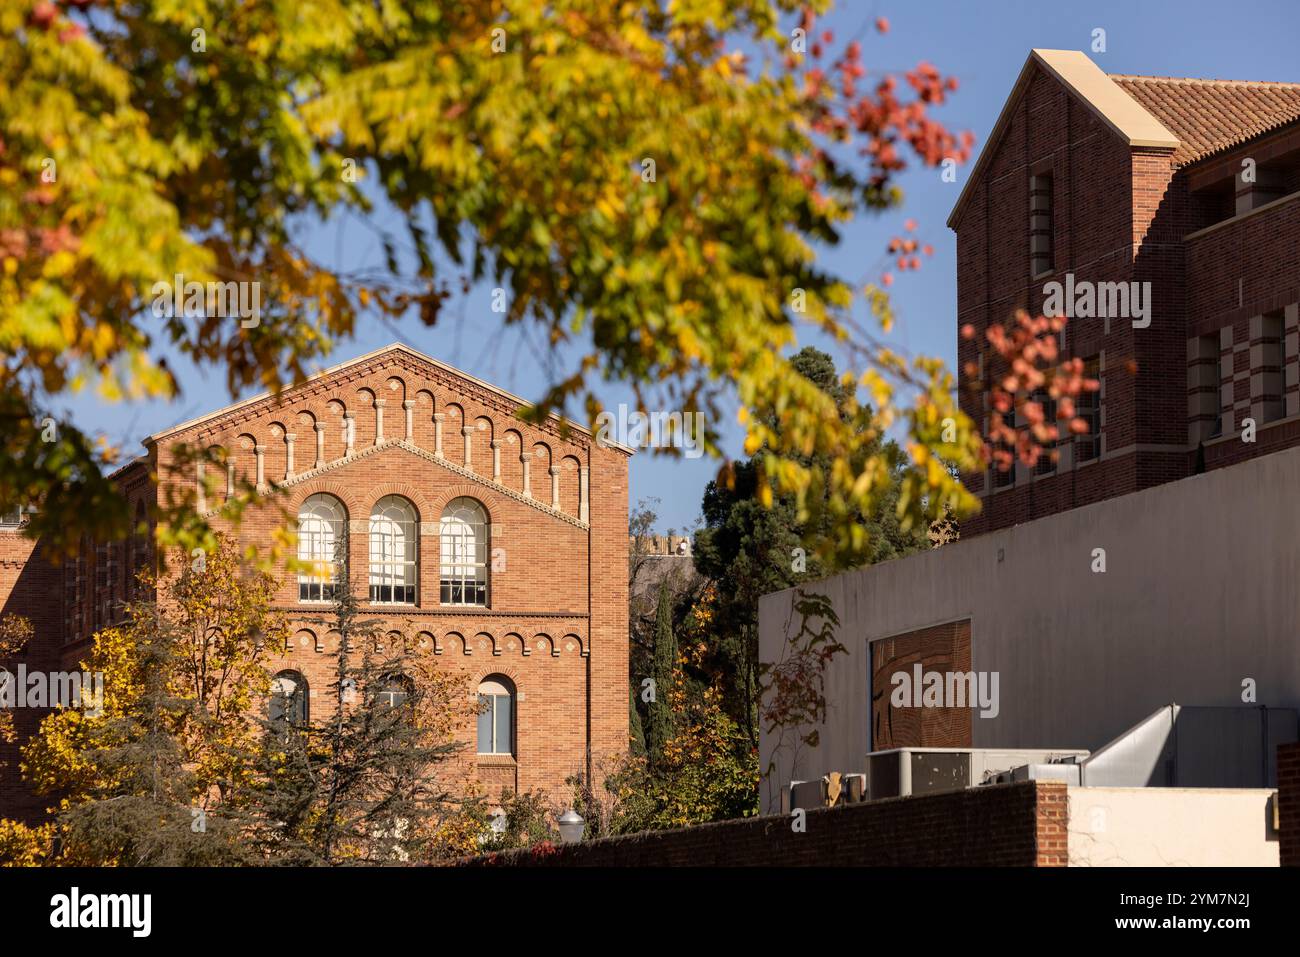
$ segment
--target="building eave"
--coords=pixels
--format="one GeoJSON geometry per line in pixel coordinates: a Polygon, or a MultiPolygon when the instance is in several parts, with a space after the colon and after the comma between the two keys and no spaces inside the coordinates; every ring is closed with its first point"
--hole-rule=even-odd
{"type": "Polygon", "coordinates": [[[1177,149],[1179,140],[1147,110],[1129,95],[1081,51],[1037,49],[1031,51],[972,169],[947,221],[948,227],[955,230],[971,194],[993,154],[1037,68],[1054,77],[1131,148],[1177,149]]]}

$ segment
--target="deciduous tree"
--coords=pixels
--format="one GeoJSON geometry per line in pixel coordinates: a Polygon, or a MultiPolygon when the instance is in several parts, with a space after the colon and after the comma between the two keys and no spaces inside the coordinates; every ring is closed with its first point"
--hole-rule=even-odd
{"type": "MultiPolygon", "coordinates": [[[[55,547],[89,533],[125,535],[129,517],[105,471],[113,452],[50,413],[48,397],[85,384],[108,398],[175,395],[181,387],[161,347],[224,371],[232,394],[253,383],[278,388],[301,378],[363,312],[435,323],[451,290],[485,280],[505,293],[504,321],[538,330],[549,345],[571,344],[580,358],[553,376],[532,414],[563,406],[596,418],[598,377],[626,381],[644,406],[705,412],[707,449],[719,455],[723,421],[738,398],[759,501],[790,495],[800,513],[823,495],[831,524],[821,546],[838,560],[869,555],[873,546],[857,516],[874,513],[895,486],[904,526],[975,507],[975,501],[938,461],[976,468],[983,443],[954,403],[954,382],[938,360],[903,358],[854,315],[860,304],[887,330],[894,319],[883,285],[865,286],[817,261],[814,246],[836,242],[849,221],[901,201],[895,178],[908,166],[966,160],[973,140],[950,132],[932,116],[958,85],[928,62],[902,73],[871,70],[863,42],[838,43],[815,22],[828,0],[717,0],[597,2],[305,0],[294,4],[112,0],[51,6],[49,0],[18,0],[0,9],[0,333],[0,507],[40,504],[29,530],[55,547]],[[340,215],[356,216],[380,232],[388,268],[353,272],[313,258],[297,224],[340,215]],[[846,351],[852,396],[841,408],[788,361],[800,335],[825,332],[846,351]],[[227,290],[207,283],[257,284],[262,309],[256,320],[230,314],[227,290]],[[879,438],[896,423],[907,435],[901,463],[886,462],[879,438]],[[167,304],[176,278],[203,288],[179,314],[167,304]],[[396,209],[406,236],[388,235],[374,214],[377,199],[396,209]],[[812,456],[833,463],[820,477],[807,464],[812,456]]],[[[186,549],[210,541],[204,519],[184,500],[160,515],[164,539],[186,549]]]]}

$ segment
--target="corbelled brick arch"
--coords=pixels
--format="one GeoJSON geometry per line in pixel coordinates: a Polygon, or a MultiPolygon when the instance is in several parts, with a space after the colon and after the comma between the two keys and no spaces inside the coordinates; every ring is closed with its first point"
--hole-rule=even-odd
{"type": "Polygon", "coordinates": [[[453,401],[445,403],[441,410],[441,420],[442,444],[442,453],[440,457],[458,465],[464,466],[465,454],[465,436],[464,432],[465,414],[461,404],[453,401]]]}
{"type": "Polygon", "coordinates": [[[281,484],[292,478],[288,452],[289,440],[285,437],[292,433],[282,420],[273,420],[267,428],[268,435],[263,456],[263,468],[265,484],[281,484]]]}
{"type": "Polygon", "coordinates": [[[501,512],[503,499],[489,487],[470,482],[462,482],[440,490],[428,499],[430,521],[438,521],[447,505],[456,498],[470,498],[478,501],[487,513],[489,523],[494,523],[501,512]]]}
{"type": "Polygon", "coordinates": [[[413,434],[411,440],[416,446],[427,449],[435,449],[437,444],[435,414],[438,410],[433,392],[425,387],[416,391],[412,410],[413,426],[413,434]]]}
{"type": "Polygon", "coordinates": [[[362,449],[378,443],[377,432],[382,423],[384,405],[376,405],[376,393],[370,388],[364,386],[356,390],[354,401],[355,409],[355,449],[362,449]]]}
{"type": "Polygon", "coordinates": [[[346,511],[349,522],[354,522],[369,517],[368,503],[363,499],[359,490],[340,478],[329,477],[313,479],[294,488],[288,501],[291,513],[296,516],[307,498],[315,494],[328,494],[340,500],[346,511]]]}
{"type": "Polygon", "coordinates": [[[501,442],[502,475],[501,482],[505,487],[521,491],[524,486],[523,477],[524,471],[523,460],[526,455],[526,448],[521,432],[515,428],[507,428],[502,435],[501,442]]]}
{"type": "Polygon", "coordinates": [[[285,437],[291,447],[296,446],[293,462],[293,474],[287,475],[287,480],[294,478],[298,472],[315,470],[325,465],[325,425],[317,419],[316,415],[309,409],[300,409],[291,418],[296,424],[295,433],[285,437]]]}
{"type": "Polygon", "coordinates": [[[510,680],[517,690],[521,690],[527,678],[523,677],[519,668],[505,663],[494,662],[489,665],[484,665],[469,672],[473,685],[476,686],[496,676],[504,676],[510,680]]]}
{"type": "Polygon", "coordinates": [[[375,486],[369,490],[370,501],[366,503],[367,516],[376,502],[385,497],[393,495],[400,496],[410,501],[416,510],[419,521],[425,523],[436,521],[433,504],[419,484],[407,481],[391,481],[375,486]]]}

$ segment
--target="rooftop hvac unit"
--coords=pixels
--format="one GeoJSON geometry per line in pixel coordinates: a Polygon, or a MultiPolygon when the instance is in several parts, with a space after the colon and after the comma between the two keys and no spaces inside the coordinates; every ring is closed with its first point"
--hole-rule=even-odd
{"type": "Polygon", "coordinates": [[[870,752],[866,758],[866,787],[869,800],[959,790],[999,780],[999,776],[1026,765],[1075,765],[1089,754],[1088,750],[907,748],[870,752]]]}
{"type": "MultiPolygon", "coordinates": [[[[829,791],[830,775],[822,778],[808,781],[792,781],[788,789],[782,796],[782,813],[787,814],[796,808],[809,809],[832,805],[832,799],[829,791]]],[[[862,802],[866,800],[866,776],[862,774],[841,774],[839,778],[839,792],[834,801],[835,806],[862,802]]]]}

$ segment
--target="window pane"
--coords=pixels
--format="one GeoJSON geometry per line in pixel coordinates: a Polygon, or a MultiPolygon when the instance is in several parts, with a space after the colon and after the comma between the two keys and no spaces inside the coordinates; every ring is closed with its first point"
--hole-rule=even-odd
{"type": "Polygon", "coordinates": [[[369,548],[371,601],[383,603],[414,603],[417,563],[418,522],[414,506],[402,496],[386,496],[376,502],[370,518],[369,548]]]}
{"type": "Polygon", "coordinates": [[[312,563],[312,568],[299,574],[300,600],[311,601],[328,600],[332,595],[332,584],[338,576],[335,562],[339,545],[343,538],[344,511],[340,502],[331,495],[315,494],[304,500],[298,516],[298,557],[301,561],[312,563]]]}
{"type": "Polygon", "coordinates": [[[473,499],[458,498],[449,503],[442,515],[440,525],[440,596],[443,603],[486,605],[488,534],[486,514],[481,505],[473,499]]]}
{"type": "Polygon", "coordinates": [[[511,698],[506,696],[496,696],[495,701],[495,725],[496,729],[495,742],[495,753],[508,754],[513,752],[511,710],[511,698]]]}
{"type": "Polygon", "coordinates": [[[479,713],[477,724],[477,751],[484,754],[492,753],[492,734],[493,724],[492,703],[494,699],[490,696],[479,695],[480,706],[486,706],[484,710],[479,713]]]}

